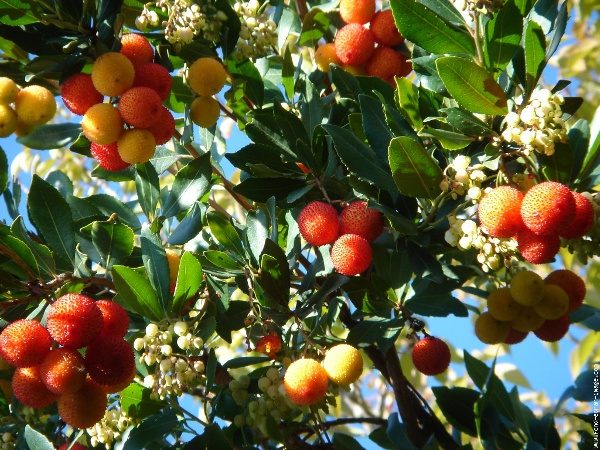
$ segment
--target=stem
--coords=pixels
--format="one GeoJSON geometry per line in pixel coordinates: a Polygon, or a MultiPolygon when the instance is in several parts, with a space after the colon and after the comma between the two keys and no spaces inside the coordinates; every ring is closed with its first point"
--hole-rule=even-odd
{"type": "Polygon", "coordinates": [[[484,64],[483,53],[481,44],[480,15],[478,11],[473,12],[474,24],[474,32],[473,37],[475,44],[477,54],[478,64],[484,68],[484,64]]]}

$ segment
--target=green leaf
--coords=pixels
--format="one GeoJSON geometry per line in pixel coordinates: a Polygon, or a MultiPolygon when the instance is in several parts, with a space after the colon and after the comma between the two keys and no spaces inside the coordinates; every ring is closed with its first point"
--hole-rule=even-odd
{"type": "Polygon", "coordinates": [[[37,22],[38,20],[31,10],[32,5],[30,2],[21,0],[0,0],[0,23],[12,26],[16,26],[25,25],[37,22]]]}
{"type": "Polygon", "coordinates": [[[267,217],[265,213],[261,208],[257,210],[248,212],[246,216],[246,228],[245,233],[248,246],[256,263],[258,262],[267,238],[268,236],[268,230],[267,217]]]}
{"type": "Polygon", "coordinates": [[[201,197],[209,191],[212,171],[209,152],[193,160],[177,172],[168,197],[163,208],[163,215],[166,217],[172,217],[180,212],[189,208],[201,197]]]}
{"type": "Polygon", "coordinates": [[[155,441],[162,442],[165,436],[169,435],[179,426],[180,420],[173,409],[167,409],[159,414],[146,418],[126,436],[125,435],[122,450],[137,450],[147,448],[149,444],[155,441]]]}
{"type": "Polygon", "coordinates": [[[132,229],[124,224],[112,222],[104,222],[96,221],[91,224],[91,229],[92,243],[104,260],[106,264],[106,268],[110,269],[114,262],[131,255],[134,247],[134,233],[132,229]]]}
{"type": "Polygon", "coordinates": [[[77,123],[62,123],[58,124],[53,124],[43,125],[35,128],[30,134],[23,136],[17,138],[17,142],[27,147],[40,150],[55,149],[66,147],[75,142],[81,133],[81,125],[77,123]]]}
{"type": "Polygon", "coordinates": [[[425,136],[432,137],[438,140],[444,149],[451,150],[458,150],[467,147],[474,139],[465,135],[441,129],[438,129],[427,127],[418,134],[422,137],[425,136]]]}
{"type": "Polygon", "coordinates": [[[181,309],[185,306],[186,302],[196,294],[202,282],[202,266],[196,257],[192,253],[185,251],[180,259],[176,285],[173,297],[173,302],[172,309],[174,313],[179,313],[181,309]]]}
{"type": "Polygon", "coordinates": [[[211,263],[218,267],[226,270],[231,271],[242,272],[242,266],[236,261],[227,254],[227,253],[215,250],[208,250],[203,253],[203,256],[211,263]]]}
{"type": "Polygon", "coordinates": [[[306,180],[302,179],[295,179],[287,177],[276,177],[272,178],[249,178],[243,181],[234,187],[234,191],[249,199],[259,202],[266,202],[269,198],[274,197],[279,201],[286,200],[289,195],[306,187],[306,180]]]}
{"type": "Polygon", "coordinates": [[[9,234],[4,235],[0,234],[0,249],[2,254],[10,258],[11,261],[17,263],[20,268],[26,268],[25,272],[26,272],[33,278],[40,275],[40,268],[36,259],[31,249],[21,240],[9,234]]]}
{"type": "Polygon", "coordinates": [[[6,154],[0,146],[0,195],[7,189],[8,185],[9,178],[8,173],[8,162],[6,154]]]}
{"type": "Polygon", "coordinates": [[[154,321],[159,321],[164,317],[161,306],[155,291],[146,276],[133,269],[126,266],[114,265],[111,271],[116,290],[122,300],[128,309],[154,321]]]}
{"type": "Polygon", "coordinates": [[[250,365],[254,365],[270,361],[272,359],[268,356],[250,356],[248,357],[239,357],[233,358],[229,360],[223,364],[223,369],[232,369],[250,366],[250,365]]]}
{"type": "Polygon", "coordinates": [[[231,342],[231,332],[236,331],[244,327],[245,320],[250,312],[250,304],[246,301],[231,301],[229,304],[229,308],[223,313],[219,312],[217,315],[217,333],[230,344],[231,342]]]}
{"type": "Polygon", "coordinates": [[[61,267],[69,269],[74,266],[75,244],[75,230],[71,211],[68,204],[56,189],[38,176],[34,174],[28,199],[28,212],[31,220],[49,246],[55,253],[60,262],[65,264],[61,267]]]}
{"type": "Polygon", "coordinates": [[[519,48],[523,27],[523,22],[518,9],[513,0],[508,0],[500,10],[493,18],[486,23],[484,37],[484,54],[486,66],[498,70],[503,70],[513,57],[519,48]]]}
{"type": "Polygon", "coordinates": [[[160,194],[160,190],[158,174],[151,163],[147,162],[136,166],[135,180],[136,190],[138,196],[138,200],[143,211],[150,221],[154,218],[154,217],[160,194]]]}
{"type": "Polygon", "coordinates": [[[442,172],[436,161],[433,158],[420,143],[408,137],[397,137],[392,140],[389,147],[389,160],[394,182],[402,194],[414,197],[421,197],[433,199],[439,194],[440,189],[439,185],[442,179],[442,172]]]}
{"type": "Polygon", "coordinates": [[[177,226],[169,237],[168,243],[172,245],[181,245],[186,243],[196,236],[202,230],[202,218],[205,211],[205,207],[201,202],[196,202],[177,226]]]}
{"type": "Polygon", "coordinates": [[[232,225],[230,221],[217,213],[212,211],[207,214],[208,224],[211,232],[217,241],[227,249],[241,256],[245,255],[245,250],[242,244],[241,238],[236,228],[232,225]]]}
{"type": "Polygon", "coordinates": [[[538,159],[541,165],[541,172],[547,180],[556,181],[563,183],[569,183],[573,164],[574,164],[573,153],[569,144],[559,142],[555,144],[555,150],[553,155],[547,156],[542,154],[538,155],[538,159]]]}
{"type": "Polygon", "coordinates": [[[106,194],[98,194],[87,197],[85,200],[89,202],[101,211],[105,215],[109,217],[114,214],[116,214],[120,220],[130,226],[135,230],[139,230],[140,226],[140,223],[138,218],[131,208],[113,196],[106,194]]]}
{"type": "Polygon", "coordinates": [[[496,82],[490,73],[470,60],[459,57],[450,56],[436,59],[436,64],[440,77],[449,93],[456,99],[459,104],[471,112],[492,115],[507,115],[507,99],[502,89],[496,82]]]}
{"type": "Polygon", "coordinates": [[[284,252],[277,244],[269,239],[266,239],[260,260],[260,270],[258,280],[266,295],[271,301],[265,306],[274,307],[283,307],[287,309],[289,300],[290,280],[290,272],[288,262],[284,252]]]}
{"type": "Polygon", "coordinates": [[[42,434],[34,429],[30,425],[26,425],[25,428],[23,437],[24,437],[28,447],[31,450],[55,450],[55,448],[49,440],[42,434]]]}
{"type": "Polygon", "coordinates": [[[133,383],[119,393],[120,405],[122,410],[130,416],[138,418],[141,417],[146,417],[150,415],[155,414],[164,407],[164,403],[158,400],[153,400],[151,397],[151,391],[136,383],[133,383]]]}
{"type": "Polygon", "coordinates": [[[459,430],[473,436],[477,435],[475,423],[474,409],[475,403],[480,396],[479,392],[468,388],[458,387],[449,388],[444,386],[437,386],[432,388],[437,404],[450,424],[459,430]]]}
{"type": "Polygon", "coordinates": [[[423,126],[423,123],[419,109],[418,90],[411,80],[404,78],[397,78],[396,81],[397,88],[396,89],[396,94],[400,110],[409,120],[411,124],[416,130],[420,130],[423,126]]]}
{"type": "Polygon", "coordinates": [[[291,52],[289,44],[285,50],[283,55],[282,78],[282,82],[288,99],[292,99],[294,95],[294,80],[295,68],[292,59],[291,52]]]}
{"type": "Polygon", "coordinates": [[[494,132],[483,122],[472,114],[459,108],[445,108],[440,111],[446,114],[448,124],[466,135],[478,137],[479,135],[488,136],[494,132]]]}
{"type": "Polygon", "coordinates": [[[351,328],[346,340],[354,345],[370,344],[384,337],[388,334],[393,334],[399,331],[403,327],[403,323],[397,319],[387,319],[372,317],[374,318],[365,318],[351,328]]]}
{"type": "Polygon", "coordinates": [[[382,103],[377,99],[371,96],[360,94],[358,98],[362,114],[362,129],[369,143],[373,149],[380,163],[385,166],[388,164],[387,157],[389,143],[394,136],[387,124],[382,103]]]}
{"type": "Polygon", "coordinates": [[[425,279],[421,279],[425,281],[418,284],[414,281],[413,286],[416,292],[414,296],[405,301],[404,306],[414,313],[425,316],[441,317],[445,317],[452,314],[458,317],[468,317],[468,310],[462,302],[453,297],[451,293],[454,287],[451,283],[447,282],[440,284],[431,282],[425,279]]]}
{"type": "Polygon", "coordinates": [[[464,53],[473,55],[475,51],[474,43],[467,32],[447,25],[436,13],[414,0],[391,0],[390,4],[398,30],[407,39],[431,53],[445,54],[452,53],[464,53]]]}
{"type": "Polygon", "coordinates": [[[143,262],[151,284],[155,291],[158,295],[158,299],[164,314],[171,310],[170,281],[169,265],[167,260],[166,253],[159,236],[153,233],[149,227],[143,227],[140,238],[143,262]]]}
{"type": "Polygon", "coordinates": [[[450,24],[454,25],[458,27],[466,27],[465,21],[461,14],[452,3],[448,0],[417,0],[417,2],[424,5],[428,8],[434,12],[445,21],[450,24]]]}
{"type": "Polygon", "coordinates": [[[343,449],[348,450],[366,450],[363,446],[359,444],[357,440],[350,436],[346,434],[339,433],[335,432],[333,436],[333,448],[343,449]]]}
{"type": "Polygon", "coordinates": [[[544,33],[539,25],[535,22],[529,21],[526,27],[524,39],[525,47],[525,62],[527,86],[528,92],[531,92],[535,87],[540,76],[545,63],[545,56],[546,46],[544,33]]]}

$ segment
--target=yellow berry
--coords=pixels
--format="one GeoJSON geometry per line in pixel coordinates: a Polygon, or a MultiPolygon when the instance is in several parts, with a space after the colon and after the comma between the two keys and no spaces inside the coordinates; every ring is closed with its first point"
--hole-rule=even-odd
{"type": "Polygon", "coordinates": [[[525,306],[533,306],[542,300],[544,283],[542,278],[534,272],[530,271],[523,271],[516,274],[512,279],[510,288],[510,292],[514,300],[518,303],[525,306]]]}
{"type": "Polygon", "coordinates": [[[110,104],[106,103],[100,103],[89,108],[86,112],[81,122],[83,133],[90,141],[97,144],[106,145],[111,144],[118,140],[123,130],[123,123],[120,115],[117,109],[110,104]]]}
{"type": "Polygon", "coordinates": [[[500,321],[495,318],[488,312],[485,312],[476,319],[475,326],[475,333],[479,340],[484,343],[492,345],[494,344],[498,344],[504,341],[510,330],[511,326],[510,322],[500,321]]]}
{"type": "Polygon", "coordinates": [[[122,54],[117,52],[109,52],[100,56],[94,63],[91,74],[93,84],[97,91],[106,96],[119,96],[133,85],[135,73],[134,67],[130,60],[122,54]]]}
{"type": "Polygon", "coordinates": [[[335,47],[334,43],[326,43],[326,44],[319,46],[315,52],[315,61],[318,68],[323,72],[329,72],[329,68],[330,64],[334,64],[339,65],[340,63],[339,59],[336,54],[335,47]]]}
{"type": "Polygon", "coordinates": [[[17,85],[12,79],[5,77],[0,77],[0,103],[9,104],[14,102],[19,91],[19,87],[17,85]]]}
{"type": "Polygon", "coordinates": [[[227,78],[227,73],[223,65],[216,59],[208,57],[203,57],[196,60],[189,68],[187,76],[187,82],[191,89],[201,96],[209,97],[218,93],[223,87],[227,78]]]}
{"type": "Polygon", "coordinates": [[[156,146],[156,142],[153,136],[149,131],[141,129],[131,129],[124,132],[117,142],[118,152],[122,160],[131,164],[142,164],[150,160],[154,154],[156,146]]]}
{"type": "Polygon", "coordinates": [[[363,367],[363,361],[361,353],[353,346],[346,344],[339,344],[327,350],[323,362],[323,366],[329,378],[335,383],[341,385],[347,385],[356,381],[362,373],[363,367]]]}
{"type": "Polygon", "coordinates": [[[487,302],[488,310],[491,315],[498,320],[503,321],[510,321],[516,318],[521,311],[523,307],[513,299],[509,288],[500,288],[490,293],[487,302]]]}
{"type": "Polygon", "coordinates": [[[11,107],[5,104],[0,104],[0,137],[6,137],[12,134],[16,130],[18,121],[17,115],[11,107]]]}
{"type": "Polygon", "coordinates": [[[17,119],[17,123],[16,128],[14,132],[17,137],[20,137],[28,135],[35,129],[35,126],[26,124],[21,121],[17,119]]]}
{"type": "Polygon", "coordinates": [[[541,317],[537,313],[533,308],[524,308],[517,318],[511,322],[512,328],[522,332],[527,332],[536,330],[542,326],[545,320],[541,317]]]}
{"type": "Polygon", "coordinates": [[[24,88],[19,91],[16,97],[15,104],[15,111],[19,118],[24,124],[37,126],[46,123],[54,117],[57,107],[55,99],[52,93],[44,87],[36,85],[32,85],[24,88]]]}
{"type": "Polygon", "coordinates": [[[569,306],[569,298],[565,291],[561,287],[554,285],[544,285],[544,296],[542,300],[534,306],[535,312],[541,317],[548,320],[555,320],[560,318],[568,312],[569,306]]]}
{"type": "Polygon", "coordinates": [[[193,122],[202,127],[208,128],[214,125],[218,120],[220,113],[219,103],[214,98],[210,97],[198,96],[192,103],[190,109],[190,115],[193,122]]]}

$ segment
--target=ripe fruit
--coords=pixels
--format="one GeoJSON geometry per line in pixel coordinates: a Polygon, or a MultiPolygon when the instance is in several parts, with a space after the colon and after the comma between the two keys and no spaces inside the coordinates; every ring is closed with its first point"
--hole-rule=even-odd
{"type": "Polygon", "coordinates": [[[13,103],[16,99],[17,95],[19,91],[19,87],[17,85],[12,79],[5,77],[0,77],[0,103],[7,104],[7,105],[13,103]]]}
{"type": "Polygon", "coordinates": [[[153,49],[149,41],[142,35],[131,33],[122,35],[120,53],[128,58],[136,68],[142,64],[153,62],[154,53],[153,49]]]}
{"type": "Polygon", "coordinates": [[[313,201],[303,208],[298,217],[298,222],[299,230],[303,238],[311,245],[318,246],[329,244],[334,242],[337,238],[339,234],[339,222],[337,212],[332,206],[326,203],[318,201],[313,201]]]}
{"type": "Polygon", "coordinates": [[[568,296],[564,290],[558,286],[554,285],[544,285],[544,296],[541,302],[537,303],[534,307],[537,314],[541,317],[548,320],[555,320],[561,317],[567,313],[569,308],[569,300],[568,296]]]}
{"type": "Polygon", "coordinates": [[[166,252],[167,261],[169,269],[170,284],[175,287],[177,280],[180,261],[181,257],[179,253],[171,249],[167,249],[166,252]]]}
{"type": "Polygon", "coordinates": [[[124,337],[127,332],[129,324],[129,316],[123,307],[117,303],[109,300],[100,300],[96,302],[96,306],[100,309],[103,320],[103,325],[99,334],[100,337],[107,336],[124,337]]]}
{"type": "Polygon", "coordinates": [[[515,301],[520,304],[526,306],[532,306],[538,303],[542,300],[544,293],[544,283],[541,277],[537,273],[530,271],[523,271],[514,275],[511,281],[510,293],[515,301]]]}
{"type": "Polygon", "coordinates": [[[208,128],[215,125],[220,115],[220,110],[219,103],[212,97],[199,96],[195,98],[190,107],[190,116],[193,122],[204,128],[208,128]]]}
{"type": "Polygon", "coordinates": [[[586,288],[584,280],[572,271],[564,269],[560,270],[556,270],[549,274],[544,281],[545,284],[550,285],[555,285],[561,287],[566,292],[569,297],[569,313],[575,310],[582,304],[586,294],[586,288]]]}
{"type": "Polygon", "coordinates": [[[507,337],[511,328],[511,322],[500,321],[495,318],[488,312],[484,312],[475,320],[475,334],[481,342],[492,345],[502,343],[507,337]]]}
{"type": "Polygon", "coordinates": [[[523,332],[516,330],[513,328],[511,328],[508,335],[504,341],[503,342],[503,343],[511,345],[517,344],[521,342],[527,337],[528,333],[529,332],[523,332]]]}
{"type": "Polygon", "coordinates": [[[384,220],[382,213],[374,209],[367,207],[367,201],[355,201],[343,209],[339,217],[340,230],[340,234],[355,234],[360,236],[369,241],[373,241],[383,232],[384,220]]]}
{"type": "Polygon", "coordinates": [[[102,419],[105,413],[107,405],[107,399],[105,391],[99,385],[95,383],[89,378],[87,378],[82,388],[76,392],[63,395],[57,400],[58,412],[64,422],[72,427],[82,429],[91,427],[102,419]]]}
{"type": "Polygon", "coordinates": [[[418,341],[413,347],[411,356],[415,368],[420,372],[426,375],[438,375],[447,370],[451,360],[451,355],[448,345],[442,340],[436,337],[430,336],[426,336],[418,341]]]}
{"type": "Polygon", "coordinates": [[[525,332],[534,331],[540,328],[544,322],[544,319],[537,314],[534,309],[530,307],[525,307],[522,312],[516,319],[511,322],[513,328],[518,331],[525,332]]]}
{"type": "Polygon", "coordinates": [[[124,170],[131,165],[122,160],[118,152],[117,143],[114,142],[107,145],[103,145],[95,143],[92,143],[90,149],[92,155],[103,169],[113,172],[124,170]]]}
{"type": "Polygon", "coordinates": [[[328,377],[326,371],[316,360],[308,358],[302,358],[291,363],[288,367],[285,374],[283,382],[286,394],[293,403],[301,406],[314,404],[320,402],[325,396],[328,386],[328,377]]]}
{"type": "Polygon", "coordinates": [[[123,120],[128,124],[138,128],[147,128],[155,124],[159,117],[158,114],[163,107],[159,95],[153,90],[146,87],[133,87],[122,94],[120,98],[118,108],[123,120]]]}
{"type": "Polygon", "coordinates": [[[523,198],[523,194],[518,190],[510,186],[500,186],[495,188],[485,195],[479,205],[478,214],[482,226],[491,237],[508,238],[513,236],[524,227],[521,217],[521,205],[523,198]]]}
{"type": "Polygon", "coordinates": [[[505,287],[492,291],[487,299],[488,312],[496,319],[502,321],[510,321],[516,318],[516,316],[522,311],[522,305],[516,302],[513,298],[510,292],[510,289],[505,287]]]}
{"type": "Polygon", "coordinates": [[[568,187],[560,183],[548,181],[550,182],[543,182],[534,186],[524,195],[521,207],[521,215],[524,223],[527,228],[536,234],[556,236],[563,232],[569,225],[575,214],[575,201],[571,192],[568,187]]]}
{"type": "Polygon", "coordinates": [[[54,117],[57,107],[55,99],[52,93],[44,87],[35,85],[31,85],[20,90],[17,95],[15,101],[15,111],[20,121],[27,125],[40,125],[45,123],[54,117]]]}
{"type": "Polygon", "coordinates": [[[118,110],[108,103],[101,103],[93,106],[88,109],[83,117],[81,124],[83,133],[91,142],[103,145],[111,144],[117,141],[123,130],[123,122],[118,110]]]}
{"type": "Polygon", "coordinates": [[[103,102],[103,95],[98,92],[94,86],[90,75],[81,73],[77,73],[69,77],[60,87],[60,91],[63,102],[68,109],[75,114],[80,115],[84,115],[89,108],[94,105],[103,102]]]}
{"type": "Polygon", "coordinates": [[[376,9],[375,0],[341,0],[339,8],[340,8],[340,15],[343,21],[348,24],[351,23],[364,24],[370,21],[374,14],[376,9]]]}
{"type": "Polygon", "coordinates": [[[404,40],[400,34],[395,24],[392,12],[391,10],[386,10],[377,12],[371,21],[370,28],[373,34],[375,41],[380,44],[393,47],[401,44],[404,40]]]}
{"type": "Polygon", "coordinates": [[[28,367],[40,364],[49,352],[52,342],[50,335],[46,329],[38,322],[34,320],[22,319],[9,324],[0,334],[0,357],[7,363],[15,367],[28,367]]]}
{"type": "Polygon", "coordinates": [[[523,258],[527,261],[533,264],[543,264],[551,262],[560,249],[560,239],[558,235],[546,236],[536,234],[526,229],[525,229],[517,234],[518,249],[523,258]]]}
{"type": "Polygon", "coordinates": [[[393,81],[394,76],[402,77],[408,75],[412,69],[411,64],[407,62],[406,57],[399,52],[389,47],[380,46],[375,49],[373,54],[367,63],[366,67],[367,75],[374,76],[387,81],[393,81]]]}
{"type": "Polygon", "coordinates": [[[40,369],[38,365],[31,367],[21,367],[16,369],[12,379],[12,385],[14,396],[20,402],[24,405],[34,408],[42,408],[47,406],[54,402],[57,398],[55,394],[48,390],[41,378],[40,369]]]}
{"type": "Polygon", "coordinates": [[[330,380],[339,385],[346,386],[356,381],[361,376],[363,369],[363,359],[361,353],[353,346],[346,344],[339,344],[327,350],[323,362],[323,366],[330,380]]]}
{"type": "Polygon", "coordinates": [[[545,321],[541,327],[535,331],[535,335],[540,339],[547,342],[555,342],[559,340],[567,334],[570,324],[569,315],[565,315],[555,320],[549,320],[545,321]]]}
{"type": "Polygon", "coordinates": [[[227,73],[223,65],[216,59],[208,57],[203,57],[196,60],[189,68],[187,76],[187,83],[193,91],[202,96],[209,97],[218,93],[223,87],[227,78],[227,73]]]}
{"type": "Polygon", "coordinates": [[[134,366],[130,374],[126,377],[119,383],[112,385],[99,385],[106,393],[117,393],[122,391],[130,385],[133,381],[136,373],[135,366],[134,366]]]}
{"type": "Polygon", "coordinates": [[[359,66],[365,64],[371,57],[374,51],[375,44],[372,32],[368,29],[359,24],[349,24],[338,30],[334,41],[337,57],[344,65],[359,66]]]}
{"type": "Polygon", "coordinates": [[[132,86],[135,73],[134,67],[130,60],[121,53],[113,52],[109,52],[102,55],[94,62],[91,73],[93,83],[97,91],[104,95],[113,97],[120,95],[132,86]]]}
{"type": "Polygon", "coordinates": [[[147,87],[153,89],[163,101],[168,98],[172,87],[172,79],[168,70],[159,64],[153,63],[148,63],[136,67],[135,76],[133,86],[147,87]]]}
{"type": "MultiPolygon", "coordinates": [[[[76,443],[72,446],[71,445],[70,450],[88,450],[88,447],[83,446],[82,444],[76,443]]],[[[56,450],[68,450],[70,445],[70,443],[66,443],[62,445],[56,450]]]]}
{"type": "Polygon", "coordinates": [[[40,374],[41,378],[48,390],[56,394],[62,394],[75,392],[81,388],[86,378],[86,371],[83,358],[80,353],[74,350],[65,348],[58,348],[51,351],[46,357],[40,366],[40,374]]]}
{"type": "Polygon", "coordinates": [[[85,364],[90,376],[96,383],[107,386],[119,384],[126,380],[128,380],[135,365],[133,349],[129,343],[122,338],[117,336],[101,336],[90,343],[87,349],[85,359],[85,364]]]}
{"type": "Polygon", "coordinates": [[[92,341],[99,333],[103,324],[102,315],[94,300],[84,295],[69,293],[59,298],[50,306],[47,321],[47,327],[50,334],[55,341],[68,348],[78,349],[84,347],[92,341]]]}
{"type": "Polygon", "coordinates": [[[325,43],[327,44],[320,45],[315,52],[315,61],[318,68],[323,72],[328,73],[330,64],[340,65],[340,61],[336,54],[335,45],[332,43],[325,43]]]}
{"type": "Polygon", "coordinates": [[[0,138],[7,137],[13,133],[17,128],[18,119],[17,115],[13,109],[9,106],[5,104],[0,104],[0,138]]]}
{"type": "Polygon", "coordinates": [[[118,152],[122,159],[124,161],[131,164],[142,164],[150,160],[155,153],[156,143],[154,137],[150,131],[142,129],[129,129],[124,132],[118,140],[117,143],[118,152]]]}
{"type": "Polygon", "coordinates": [[[280,336],[275,332],[273,331],[268,334],[260,338],[257,342],[256,347],[256,351],[266,354],[272,359],[274,359],[277,353],[281,350],[282,342],[280,336]]]}
{"type": "Polygon", "coordinates": [[[561,237],[568,239],[573,239],[581,237],[589,231],[593,225],[594,221],[594,211],[591,202],[586,197],[581,194],[576,192],[572,192],[575,203],[575,215],[572,221],[566,229],[561,233],[561,237]]]}
{"type": "Polygon", "coordinates": [[[166,143],[174,136],[175,132],[175,120],[171,112],[167,108],[163,106],[158,113],[158,120],[153,126],[146,129],[151,132],[155,139],[157,145],[162,145],[166,143]]]}
{"type": "Polygon", "coordinates": [[[372,250],[368,241],[360,236],[353,234],[345,234],[336,240],[331,250],[331,258],[334,268],[341,274],[350,276],[359,274],[365,271],[371,265],[372,259],[372,250]]]}

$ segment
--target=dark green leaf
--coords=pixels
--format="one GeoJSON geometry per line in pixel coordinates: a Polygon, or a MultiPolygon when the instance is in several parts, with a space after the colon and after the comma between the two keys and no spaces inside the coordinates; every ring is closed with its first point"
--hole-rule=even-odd
{"type": "Polygon", "coordinates": [[[0,195],[7,189],[9,180],[8,173],[8,162],[6,154],[0,146],[0,195]]]}
{"type": "Polygon", "coordinates": [[[234,191],[252,200],[265,203],[269,198],[274,197],[279,201],[284,200],[292,193],[307,186],[305,180],[282,177],[274,178],[249,178],[243,181],[234,187],[234,191]]]}
{"type": "Polygon", "coordinates": [[[475,423],[474,410],[475,403],[480,396],[479,392],[471,389],[460,387],[449,388],[444,386],[432,387],[437,404],[450,424],[461,431],[473,436],[477,435],[475,423]]]}
{"type": "Polygon", "coordinates": [[[147,448],[149,444],[155,441],[162,442],[165,436],[169,435],[178,427],[180,420],[174,410],[168,409],[159,414],[146,418],[136,427],[131,431],[123,442],[122,450],[137,450],[147,448]]]}
{"type": "Polygon", "coordinates": [[[266,239],[260,259],[260,270],[258,280],[266,295],[271,300],[270,304],[265,306],[278,307],[284,307],[286,310],[289,301],[290,279],[290,272],[288,262],[284,252],[278,245],[269,239],[266,239]]]}
{"type": "Polygon", "coordinates": [[[525,63],[527,84],[528,92],[530,92],[535,88],[545,62],[545,56],[546,46],[544,33],[541,28],[537,23],[530,21],[526,26],[524,39],[525,45],[525,63]]]}
{"type": "Polygon", "coordinates": [[[397,88],[396,89],[396,94],[401,112],[409,119],[412,125],[416,130],[420,130],[423,126],[423,122],[419,110],[419,105],[418,90],[411,80],[404,78],[397,78],[396,81],[397,88]]]}
{"type": "Polygon", "coordinates": [[[59,124],[51,124],[39,126],[33,130],[30,134],[16,138],[19,143],[30,148],[42,150],[62,148],[70,145],[76,141],[81,132],[81,126],[77,123],[61,123],[59,124]]]}
{"type": "Polygon", "coordinates": [[[231,271],[235,271],[242,272],[242,266],[236,261],[224,252],[213,250],[208,250],[203,253],[204,257],[211,263],[220,268],[231,271]]]}
{"type": "Polygon", "coordinates": [[[360,321],[359,323],[352,327],[347,337],[348,342],[354,345],[367,344],[371,344],[390,333],[394,333],[403,328],[403,322],[397,319],[389,319],[377,318],[366,318],[360,321]]]}
{"type": "Polygon", "coordinates": [[[219,214],[211,211],[207,215],[208,224],[211,232],[217,241],[227,249],[241,256],[245,255],[245,251],[242,242],[241,238],[236,228],[232,225],[230,221],[219,214]]]}
{"type": "Polygon", "coordinates": [[[5,256],[9,257],[11,261],[16,263],[21,268],[25,268],[25,271],[33,278],[39,276],[40,270],[38,263],[31,249],[21,240],[9,234],[4,235],[0,233],[0,252],[5,256]]]}
{"type": "Polygon", "coordinates": [[[153,165],[149,162],[136,166],[135,183],[139,202],[143,211],[151,221],[154,217],[160,193],[160,189],[158,175],[153,165]]]}
{"type": "Polygon", "coordinates": [[[231,332],[236,331],[244,327],[245,321],[250,311],[250,304],[246,301],[229,301],[229,307],[225,313],[219,313],[217,316],[217,333],[228,342],[231,343],[231,332]]]}
{"type": "Polygon", "coordinates": [[[164,314],[171,310],[170,281],[170,277],[168,261],[166,256],[166,252],[159,237],[148,228],[143,227],[140,238],[141,243],[142,257],[149,280],[154,290],[158,295],[158,299],[164,314]]]}
{"type": "Polygon", "coordinates": [[[288,99],[292,99],[294,95],[294,78],[295,68],[294,64],[292,60],[291,51],[289,45],[285,49],[283,56],[282,77],[282,82],[288,99]]]}
{"type": "Polygon", "coordinates": [[[112,267],[112,275],[116,290],[126,307],[130,310],[148,318],[154,321],[160,321],[163,317],[162,309],[156,293],[147,278],[135,270],[125,266],[116,265],[112,267]]]}
{"type": "Polygon", "coordinates": [[[547,63],[553,55],[557,49],[565,32],[568,21],[569,20],[567,8],[567,3],[563,2],[560,7],[556,21],[555,20],[553,31],[551,36],[550,43],[547,48],[546,52],[545,61],[547,63]]]}
{"type": "Polygon", "coordinates": [[[373,149],[381,165],[385,166],[388,164],[387,157],[389,144],[394,135],[387,125],[383,107],[379,100],[371,96],[362,94],[358,97],[362,115],[362,127],[369,143],[373,149]]]}
{"type": "Polygon", "coordinates": [[[499,70],[503,70],[516,53],[520,43],[523,27],[523,22],[518,9],[513,0],[508,0],[496,15],[485,24],[484,54],[487,66],[499,70]]]}
{"type": "Polygon", "coordinates": [[[29,2],[21,0],[3,0],[0,3],[0,23],[13,26],[30,24],[36,22],[38,20],[32,10],[32,4],[29,2]]]}
{"type": "Polygon", "coordinates": [[[232,369],[254,365],[270,361],[270,357],[266,356],[251,356],[249,357],[239,357],[233,358],[229,360],[223,364],[223,369],[232,369]]]}
{"type": "Polygon", "coordinates": [[[448,108],[440,110],[447,115],[447,120],[450,125],[468,136],[478,136],[482,135],[486,136],[491,134],[494,132],[486,124],[472,114],[459,108],[448,108]]]}
{"type": "Polygon", "coordinates": [[[404,304],[413,313],[425,316],[444,317],[452,314],[458,317],[468,317],[468,311],[462,302],[461,302],[451,295],[453,287],[450,283],[439,284],[431,282],[424,282],[419,284],[419,287],[413,286],[415,289],[415,295],[407,300],[404,304]]]}
{"type": "Polygon", "coordinates": [[[112,222],[102,222],[96,221],[91,224],[91,231],[92,243],[104,260],[108,269],[117,261],[128,256],[132,253],[134,246],[134,234],[132,229],[124,224],[112,222]]]}
{"type": "Polygon", "coordinates": [[[176,285],[173,297],[173,302],[172,309],[174,313],[179,313],[181,309],[185,306],[186,302],[196,294],[202,282],[202,266],[195,256],[192,253],[185,251],[180,259],[176,285]]]}
{"type": "Polygon", "coordinates": [[[189,208],[201,197],[209,191],[212,171],[209,152],[193,160],[177,172],[169,195],[163,207],[163,215],[166,217],[171,217],[177,214],[181,211],[189,208]]]}
{"type": "Polygon", "coordinates": [[[169,237],[168,244],[177,245],[185,244],[197,235],[202,228],[202,217],[205,211],[205,206],[198,202],[197,201],[188,212],[181,222],[177,226],[169,237]]]}
{"type": "Polygon", "coordinates": [[[363,446],[359,444],[357,440],[350,436],[345,434],[339,433],[334,433],[333,438],[333,444],[334,448],[349,450],[366,450],[363,446]]]}
{"type": "Polygon", "coordinates": [[[86,198],[85,200],[89,202],[98,209],[105,215],[109,217],[114,214],[116,214],[120,220],[130,226],[135,230],[140,229],[140,223],[138,218],[131,208],[113,196],[106,194],[97,194],[86,198]]]}

